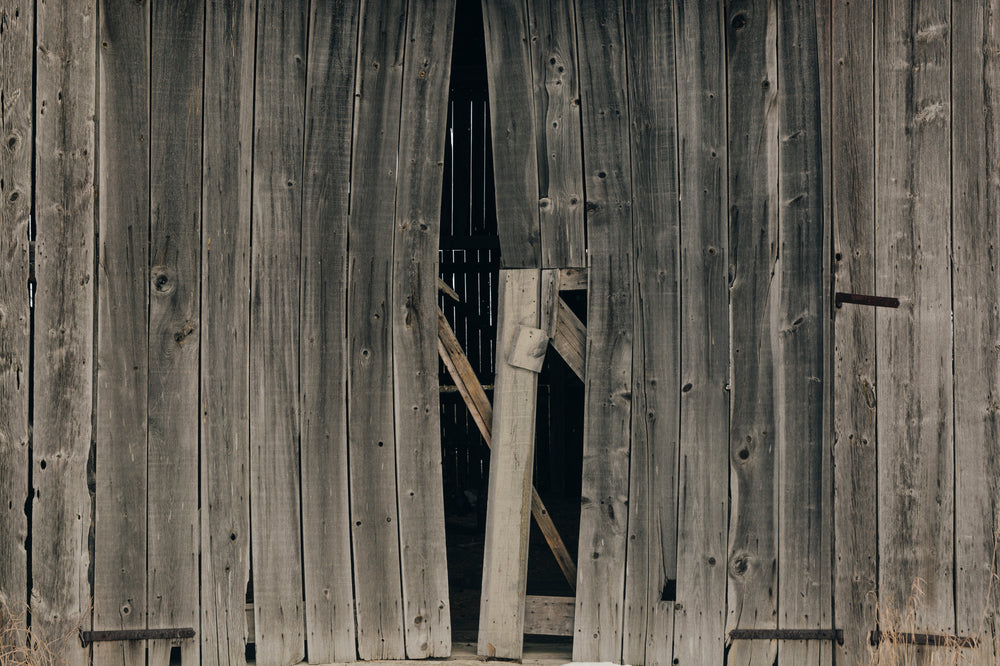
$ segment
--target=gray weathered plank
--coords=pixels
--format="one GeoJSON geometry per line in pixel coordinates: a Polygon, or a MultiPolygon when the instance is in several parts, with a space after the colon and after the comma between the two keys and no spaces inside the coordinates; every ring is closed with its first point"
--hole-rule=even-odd
{"type": "Polygon", "coordinates": [[[255,83],[250,363],[250,407],[251,529],[257,660],[267,663],[296,664],[304,655],[304,621],[300,518],[299,440],[300,430],[299,370],[299,320],[301,223],[307,7],[263,0],[257,10],[256,75],[255,83]]]}
{"type": "Polygon", "coordinates": [[[496,211],[502,263],[505,267],[541,267],[542,253],[539,223],[539,188],[537,160],[535,145],[536,136],[533,101],[532,62],[529,50],[529,27],[525,0],[482,0],[489,88],[490,116],[496,201],[496,211]]]}
{"type": "Polygon", "coordinates": [[[302,203],[301,311],[300,315],[301,337],[300,364],[302,524],[306,638],[310,663],[354,661],[356,654],[350,540],[347,441],[347,239],[355,65],[357,46],[359,2],[311,2],[302,203]]]}
{"type": "Polygon", "coordinates": [[[541,596],[528,595],[525,597],[524,618],[524,634],[533,635],[572,636],[575,611],[575,599],[571,597],[541,596]]]}
{"type": "Polygon", "coordinates": [[[393,288],[392,275],[395,199],[406,7],[405,0],[373,0],[362,6],[356,94],[349,244],[348,324],[350,484],[358,651],[361,660],[405,658],[396,484],[392,349],[393,288]]]}
{"type": "Polygon", "coordinates": [[[87,573],[90,563],[88,536],[92,527],[92,506],[87,484],[87,466],[92,444],[94,309],[95,168],[96,2],[59,1],[37,5],[36,150],[35,170],[36,205],[36,263],[33,464],[32,542],[45,547],[32,549],[32,631],[55,650],[68,666],[84,666],[90,663],[89,649],[83,649],[74,634],[78,628],[90,628],[91,599],[87,573]]]}
{"type": "Polygon", "coordinates": [[[629,484],[629,537],[626,569],[623,662],[631,664],[667,664],[672,658],[674,603],[663,599],[668,582],[677,580],[677,466],[680,388],[679,362],[680,336],[679,234],[675,40],[675,3],[653,3],[629,0],[625,9],[628,50],[628,86],[631,133],[631,171],[633,180],[635,283],[634,320],[632,439],[629,484]]]}
{"type": "Polygon", "coordinates": [[[876,346],[879,409],[877,413],[878,462],[879,580],[880,621],[884,630],[892,611],[904,610],[917,578],[924,592],[916,603],[909,630],[953,634],[955,618],[953,603],[953,456],[952,351],[950,239],[950,10],[939,2],[882,2],[876,6],[875,30],[876,107],[876,287],[880,293],[900,297],[901,308],[878,310],[876,346]]]}
{"type": "Polygon", "coordinates": [[[232,3],[213,1],[206,4],[204,71],[204,133],[202,166],[201,339],[201,608],[200,636],[202,664],[213,665],[243,664],[247,629],[244,608],[250,566],[249,447],[249,317],[252,147],[253,143],[253,95],[256,12],[253,0],[232,3]]]}
{"type": "Polygon", "coordinates": [[[538,326],[540,274],[537,269],[507,269],[500,272],[495,403],[485,539],[482,590],[477,653],[485,658],[521,659],[524,629],[524,601],[526,587],[538,377],[536,372],[511,365],[509,361],[520,328],[538,326]]]}
{"type": "MultiPolygon", "coordinates": [[[[772,342],[774,335],[769,299],[777,257],[778,149],[776,16],[774,4],[765,0],[743,0],[730,3],[727,13],[729,164],[730,314],[732,323],[731,412],[730,432],[731,492],[728,610],[727,630],[738,628],[777,628],[776,585],[777,556],[775,488],[775,420],[772,379],[772,342]]],[[[777,648],[772,641],[737,641],[732,642],[728,654],[729,663],[773,665],[777,648]]]]}
{"type": "Polygon", "coordinates": [[[448,94],[455,15],[455,0],[415,0],[409,5],[403,81],[400,146],[393,258],[392,354],[395,389],[396,452],[405,640],[407,658],[448,657],[451,650],[451,626],[445,537],[438,376],[437,267],[448,94]]]}
{"type": "MultiPolygon", "coordinates": [[[[96,495],[93,628],[100,630],[146,628],[147,410],[148,373],[149,219],[149,5],[100,1],[98,11],[99,27],[99,243],[96,416],[96,495]]],[[[92,648],[95,662],[103,664],[145,664],[145,641],[125,643],[98,643],[92,648]]]]}
{"type": "MultiPolygon", "coordinates": [[[[680,242],[680,427],[677,526],[677,603],[674,615],[673,664],[724,663],[726,568],[728,526],[729,414],[729,347],[726,111],[726,92],[723,2],[682,3],[676,15],[677,99],[679,136],[680,242]]],[[[654,661],[666,662],[659,654],[654,661]]]]}
{"type": "Polygon", "coordinates": [[[580,88],[590,93],[582,98],[582,134],[584,147],[589,274],[581,523],[579,540],[577,602],[573,656],[575,661],[620,661],[622,652],[628,499],[633,340],[633,286],[632,189],[629,160],[629,131],[623,6],[616,0],[589,2],[578,2],[576,8],[580,66],[580,88]]]}
{"type": "MultiPolygon", "coordinates": [[[[836,663],[859,663],[868,658],[867,632],[876,626],[874,603],[877,579],[877,500],[875,410],[875,309],[847,305],[835,311],[834,342],[834,518],[835,564],[834,581],[835,609],[834,626],[844,631],[844,645],[834,645],[836,663]]],[[[874,113],[873,9],[871,4],[836,0],[833,4],[832,50],[833,72],[831,105],[832,185],[832,213],[836,291],[876,294],[874,275],[874,113]]]]}
{"type": "MultiPolygon", "coordinates": [[[[150,254],[148,451],[147,527],[148,611],[148,628],[197,627],[199,619],[198,581],[200,544],[198,515],[200,302],[202,104],[204,4],[196,0],[153,2],[151,24],[150,152],[150,254]]],[[[173,640],[149,641],[148,664],[169,664],[173,640]]],[[[198,639],[190,639],[180,642],[182,659],[187,663],[200,663],[198,639]]]]}
{"type": "Polygon", "coordinates": [[[559,353],[570,368],[583,381],[585,374],[585,369],[587,334],[585,326],[562,298],[558,298],[556,304],[556,321],[555,328],[551,343],[554,349],[559,353]]]}
{"type": "Polygon", "coordinates": [[[585,267],[586,263],[583,200],[583,172],[580,136],[580,94],[577,75],[576,30],[572,0],[528,0],[528,30],[533,82],[534,136],[538,182],[539,227],[541,247],[541,266],[545,268],[585,267]]]}

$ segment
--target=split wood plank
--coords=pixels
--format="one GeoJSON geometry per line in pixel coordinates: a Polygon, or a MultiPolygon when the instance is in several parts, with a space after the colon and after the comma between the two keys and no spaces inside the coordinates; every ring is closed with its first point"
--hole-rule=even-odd
{"type": "Polygon", "coordinates": [[[1000,62],[985,55],[1000,53],[1000,3],[994,0],[986,3],[955,3],[952,8],[952,95],[953,207],[953,284],[955,385],[955,537],[956,634],[980,635],[981,645],[969,660],[992,664],[1000,660],[1000,637],[995,626],[999,598],[996,586],[984,584],[997,572],[998,500],[1000,496],[1000,462],[996,454],[996,442],[1000,441],[1000,360],[999,265],[993,249],[1000,246],[1000,230],[995,223],[1000,205],[1000,152],[996,143],[1000,132],[1000,62]]]}
{"type": "Polygon", "coordinates": [[[582,495],[576,610],[573,661],[621,661],[624,611],[625,561],[627,535],[633,340],[633,285],[632,188],[629,160],[629,130],[623,5],[615,0],[577,2],[576,13],[580,52],[580,88],[590,93],[583,99],[582,128],[586,174],[589,275],[582,495]]]}
{"type": "MultiPolygon", "coordinates": [[[[844,644],[834,646],[836,663],[861,663],[869,657],[868,632],[877,625],[874,605],[877,582],[877,465],[876,461],[875,326],[877,312],[874,308],[846,307],[835,310],[834,341],[834,528],[835,554],[834,591],[834,626],[844,631],[844,644]]],[[[874,97],[873,6],[869,3],[833,2],[832,57],[834,63],[831,102],[832,130],[832,217],[835,259],[835,291],[875,294],[874,149],[874,97]]]]}
{"type": "MultiPolygon", "coordinates": [[[[829,329],[828,282],[824,277],[828,260],[824,211],[822,139],[816,5],[812,3],[779,3],[778,16],[779,136],[780,194],[778,246],[780,250],[773,295],[774,387],[776,421],[775,444],[778,460],[778,595],[779,627],[786,629],[829,629],[832,625],[832,498],[829,441],[825,428],[827,364],[824,352],[829,329]]],[[[784,664],[832,664],[832,643],[828,641],[785,641],[778,641],[778,658],[784,664]]]]}
{"type": "Polygon", "coordinates": [[[393,247],[396,185],[406,8],[405,0],[372,0],[362,6],[356,90],[354,145],[349,232],[348,360],[350,489],[358,654],[361,660],[405,659],[405,653],[398,517],[394,418],[392,325],[393,311],[393,247]]]}
{"type": "Polygon", "coordinates": [[[257,7],[256,68],[254,126],[250,365],[250,435],[252,572],[256,627],[256,654],[259,662],[281,664],[297,663],[304,657],[304,621],[302,560],[300,526],[300,480],[299,319],[303,149],[305,99],[307,14],[304,5],[291,5],[275,0],[262,0],[257,7]]]}
{"type": "MultiPolygon", "coordinates": [[[[674,615],[673,664],[724,663],[727,573],[723,564],[727,551],[729,443],[729,348],[727,183],[726,68],[723,34],[724,9],[721,0],[686,7],[676,15],[677,91],[677,122],[682,138],[678,141],[681,231],[680,246],[680,418],[677,523],[677,602],[674,615]]],[[[667,662],[666,656],[657,655],[656,662],[667,662]]],[[[650,338],[658,330],[655,326],[648,331],[650,338]]]]}
{"type": "Polygon", "coordinates": [[[535,269],[500,270],[499,283],[495,430],[496,434],[491,453],[478,646],[477,655],[492,658],[521,659],[524,630],[524,601],[527,579],[527,568],[538,377],[536,372],[511,365],[509,359],[521,327],[537,327],[540,322],[539,301],[540,272],[535,269]]]}
{"type": "MultiPolygon", "coordinates": [[[[96,415],[96,497],[93,626],[98,629],[146,629],[147,483],[147,438],[149,250],[149,164],[150,4],[118,3],[102,0],[99,4],[99,192],[99,247],[96,415]]],[[[126,643],[95,643],[92,658],[100,664],[145,664],[145,640],[126,643]]]]}
{"type": "MultiPolygon", "coordinates": [[[[0,165],[0,256],[5,257],[5,268],[0,274],[0,411],[0,501],[0,562],[0,625],[9,627],[12,620],[27,620],[28,558],[26,547],[29,527],[27,517],[29,458],[29,333],[30,319],[28,286],[29,274],[29,228],[33,195],[32,161],[33,155],[33,84],[32,75],[35,6],[31,0],[4,0],[0,5],[0,20],[4,24],[0,36],[0,97],[4,101],[0,113],[0,133],[3,143],[0,165]]],[[[6,641],[12,650],[24,645],[26,635],[17,632],[6,641]]]]}
{"type": "Polygon", "coordinates": [[[623,663],[652,665],[670,663],[673,654],[674,602],[663,594],[670,582],[677,580],[677,469],[680,390],[679,357],[680,350],[679,217],[676,62],[675,6],[671,3],[653,3],[626,1],[626,30],[628,45],[628,87],[631,130],[631,167],[636,224],[634,232],[635,281],[633,374],[632,445],[629,481],[629,536],[626,566],[623,663]]]}
{"type": "Polygon", "coordinates": [[[351,566],[347,434],[347,246],[350,166],[359,11],[358,2],[313,2],[310,9],[302,209],[300,396],[301,406],[301,454],[303,553],[306,637],[309,663],[351,662],[356,658],[354,605],[351,566]]]}
{"type": "Polygon", "coordinates": [[[525,599],[524,622],[524,631],[526,635],[572,636],[575,611],[575,598],[569,597],[527,595],[525,599]]]}
{"type": "Polygon", "coordinates": [[[525,0],[483,0],[482,9],[485,37],[488,81],[497,220],[503,266],[513,268],[537,268],[541,266],[542,252],[539,224],[539,188],[533,98],[532,60],[529,50],[529,27],[525,0]]]}
{"type": "Polygon", "coordinates": [[[559,284],[558,288],[560,291],[567,290],[586,290],[588,283],[588,272],[586,268],[568,268],[559,270],[559,284]]]}
{"type": "Polygon", "coordinates": [[[448,108],[448,90],[455,19],[455,0],[415,0],[409,4],[403,82],[399,163],[392,274],[394,288],[392,316],[392,349],[396,430],[395,445],[397,466],[400,544],[406,653],[408,659],[450,656],[451,632],[441,454],[440,404],[438,387],[437,330],[437,285],[443,168],[448,108]]]}
{"type": "MultiPolygon", "coordinates": [[[[773,395],[773,341],[777,334],[772,321],[770,294],[774,288],[772,275],[777,258],[778,200],[778,150],[776,8],[767,0],[749,0],[731,3],[727,12],[729,167],[730,313],[732,323],[731,410],[730,432],[731,494],[728,571],[729,577],[727,629],[777,629],[776,586],[777,550],[775,488],[775,407],[773,395]]],[[[776,647],[773,641],[736,640],[731,643],[727,657],[730,663],[772,666],[776,659],[776,647]]]]}
{"type": "Polygon", "coordinates": [[[249,377],[250,265],[254,68],[256,13],[254,2],[210,3],[205,7],[204,120],[202,178],[201,337],[201,615],[200,632],[202,664],[210,666],[244,663],[247,630],[244,609],[250,567],[249,442],[249,377]]]}
{"type": "MultiPolygon", "coordinates": [[[[88,570],[91,564],[88,543],[93,514],[87,477],[92,441],[94,347],[95,171],[96,59],[93,53],[97,38],[96,1],[37,4],[35,189],[36,203],[35,297],[33,462],[32,543],[46,545],[32,550],[31,618],[33,634],[50,646],[68,666],[89,666],[90,650],[82,647],[75,634],[79,628],[90,629],[91,604],[88,570]]],[[[28,136],[22,136],[22,149],[27,150],[28,136]]]]}
{"type": "MultiPolygon", "coordinates": [[[[204,8],[198,0],[151,4],[150,163],[150,259],[149,342],[147,566],[148,629],[199,626],[199,456],[198,441],[200,329],[201,174],[204,8]]],[[[174,640],[149,640],[147,660],[150,666],[169,664],[174,640]]],[[[198,639],[180,641],[181,657],[185,663],[200,663],[198,639]]]]}
{"type": "Polygon", "coordinates": [[[583,171],[580,136],[580,111],[576,48],[576,30],[572,0],[529,0],[528,5],[528,27],[531,73],[533,77],[534,135],[538,181],[537,185],[542,268],[584,267],[586,263],[583,198],[583,171]]]}
{"type": "Polygon", "coordinates": [[[554,348],[578,377],[583,381],[585,376],[587,336],[586,327],[569,307],[562,298],[558,298],[556,303],[555,328],[551,343],[554,348]]]}
{"type": "MultiPolygon", "coordinates": [[[[950,231],[951,208],[950,11],[944,4],[923,1],[912,3],[894,2],[877,5],[875,18],[876,88],[876,287],[879,293],[900,297],[901,308],[878,311],[876,345],[878,395],[877,430],[878,448],[879,602],[884,609],[905,609],[915,581],[921,578],[923,591],[908,631],[954,634],[953,552],[954,522],[953,357],[951,310],[950,231]]],[[[929,659],[934,648],[914,648],[914,657],[929,659]]]]}

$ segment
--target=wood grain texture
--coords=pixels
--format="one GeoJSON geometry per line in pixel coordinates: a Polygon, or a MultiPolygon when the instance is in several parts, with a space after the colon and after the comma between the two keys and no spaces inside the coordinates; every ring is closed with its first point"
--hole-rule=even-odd
{"type": "MultiPolygon", "coordinates": [[[[0,623],[5,625],[11,617],[24,619],[27,613],[28,559],[26,544],[29,529],[26,508],[29,497],[28,477],[29,469],[29,336],[31,316],[28,297],[29,263],[29,228],[33,190],[32,168],[33,148],[32,138],[34,3],[29,0],[5,0],[0,6],[0,100],[0,138],[0,251],[5,267],[0,274],[0,412],[3,416],[0,420],[0,533],[5,535],[0,541],[0,623]]],[[[24,636],[16,636],[18,644],[23,644],[24,636]]]]}
{"type": "Polygon", "coordinates": [[[299,441],[300,433],[299,366],[299,319],[303,146],[306,66],[306,7],[264,0],[257,7],[257,25],[254,133],[250,364],[250,436],[252,565],[257,659],[263,663],[296,664],[304,655],[304,622],[300,511],[299,441]]]}
{"type": "Polygon", "coordinates": [[[524,600],[526,589],[538,377],[536,372],[511,365],[509,361],[520,327],[537,327],[539,323],[539,294],[540,272],[535,269],[507,269],[500,272],[500,299],[498,303],[498,334],[493,447],[491,453],[478,644],[477,655],[490,658],[521,659],[524,629],[524,600]]]}
{"type": "Polygon", "coordinates": [[[954,524],[951,283],[950,264],[950,65],[951,35],[948,8],[936,2],[892,2],[877,6],[875,22],[876,104],[876,287],[879,292],[900,298],[900,309],[877,311],[878,434],[879,602],[886,609],[903,609],[918,577],[923,591],[910,630],[953,634],[955,618],[953,603],[953,528],[954,524]]]}
{"type": "Polygon", "coordinates": [[[451,627],[445,530],[437,345],[438,329],[437,318],[438,241],[440,234],[442,181],[448,106],[448,88],[455,17],[455,1],[417,0],[409,4],[403,81],[400,144],[392,276],[394,286],[392,336],[400,542],[406,658],[449,657],[451,650],[451,627]]]}
{"type": "Polygon", "coordinates": [[[546,268],[586,267],[583,197],[583,171],[580,136],[580,92],[577,74],[576,31],[573,0],[528,0],[528,30],[533,82],[534,126],[534,141],[537,158],[539,225],[541,248],[541,267],[546,268]]]}
{"type": "Polygon", "coordinates": [[[678,476],[677,551],[677,602],[674,617],[673,664],[724,663],[726,572],[723,562],[727,553],[729,442],[729,349],[727,184],[725,51],[722,39],[724,14],[723,2],[701,2],[681,5],[676,15],[677,92],[680,186],[680,385],[680,443],[678,476]]]}
{"type": "Polygon", "coordinates": [[[396,483],[392,340],[393,286],[392,278],[395,202],[406,11],[404,0],[373,0],[362,7],[356,95],[349,237],[348,358],[350,484],[358,654],[361,660],[405,658],[396,483]]]}
{"type": "MultiPolygon", "coordinates": [[[[148,454],[147,583],[149,628],[196,627],[199,621],[199,562],[200,544],[198,507],[199,439],[199,408],[202,110],[204,4],[198,0],[172,1],[151,4],[150,169],[150,253],[148,454]]],[[[148,664],[169,664],[173,640],[148,641],[148,664]]],[[[199,662],[200,640],[188,639],[180,643],[182,659],[190,664],[199,662]]]]}
{"type": "Polygon", "coordinates": [[[87,666],[90,662],[89,649],[82,648],[75,635],[78,628],[90,628],[91,592],[87,571],[91,565],[88,543],[93,518],[87,468],[92,444],[94,347],[95,229],[95,130],[96,60],[93,53],[97,37],[96,2],[66,2],[37,5],[36,145],[35,176],[36,198],[36,263],[33,464],[32,543],[46,545],[32,550],[32,631],[43,641],[49,642],[68,666],[87,666]]]}
{"type": "Polygon", "coordinates": [[[671,661],[674,623],[674,603],[663,599],[669,581],[677,580],[677,461],[680,420],[680,294],[677,88],[675,54],[675,13],[684,11],[673,3],[628,2],[624,5],[628,46],[628,86],[633,189],[635,278],[633,374],[632,445],[629,481],[629,535],[626,570],[623,662],[631,664],[666,664],[671,661]]]}
{"type": "Polygon", "coordinates": [[[350,167],[359,9],[359,2],[311,2],[303,178],[300,336],[300,360],[302,523],[306,639],[309,663],[354,661],[356,654],[351,558],[347,442],[347,245],[350,167]]]}
{"type": "MultiPolygon", "coordinates": [[[[874,603],[877,584],[877,500],[875,360],[876,309],[845,305],[835,311],[834,340],[834,528],[835,554],[834,566],[835,626],[844,630],[844,645],[834,645],[836,663],[857,663],[868,658],[867,634],[876,624],[874,603]]],[[[832,126],[832,214],[835,260],[835,291],[876,294],[874,248],[874,96],[873,5],[834,0],[832,16],[832,57],[834,64],[831,106],[832,126]]]]}
{"type": "MultiPolygon", "coordinates": [[[[99,32],[99,244],[96,417],[96,497],[93,624],[96,630],[146,628],[147,482],[147,444],[149,248],[149,159],[150,11],[148,5],[99,2],[99,32]]],[[[102,664],[145,664],[145,640],[126,643],[94,644],[93,659],[102,664]]]]}
{"type": "MultiPolygon", "coordinates": [[[[778,250],[778,165],[776,7],[767,0],[732,1],[727,11],[729,165],[730,315],[733,323],[731,346],[731,420],[730,424],[731,500],[729,539],[729,578],[727,631],[736,628],[777,629],[777,555],[775,487],[775,411],[772,375],[774,326],[771,316],[770,296],[778,250]]],[[[773,665],[777,646],[768,641],[733,641],[728,651],[728,663],[773,665]]]]}
{"type": "Polygon", "coordinates": [[[524,622],[524,634],[531,635],[572,636],[575,611],[575,598],[569,597],[526,595],[525,599],[524,622]]]}
{"type": "Polygon", "coordinates": [[[583,380],[585,375],[587,334],[586,327],[569,307],[562,298],[559,298],[556,305],[557,311],[556,325],[551,342],[552,346],[560,355],[577,377],[583,380]]]}
{"type": "Polygon", "coordinates": [[[254,67],[256,12],[253,0],[242,2],[208,2],[205,7],[204,104],[202,160],[201,343],[201,615],[200,632],[202,664],[210,666],[244,663],[247,631],[244,608],[250,565],[249,446],[249,319],[250,265],[254,67]]]}
{"type": "Polygon", "coordinates": [[[624,20],[622,3],[616,1],[578,2],[576,8],[580,66],[580,87],[590,93],[582,98],[582,132],[584,148],[589,275],[581,521],[578,554],[577,610],[575,620],[574,661],[620,661],[622,654],[626,543],[627,535],[633,340],[633,283],[632,186],[629,161],[629,135],[624,20]]]}
{"type": "Polygon", "coordinates": [[[511,268],[541,267],[542,251],[539,223],[539,188],[537,158],[535,144],[536,134],[533,95],[532,59],[529,49],[529,28],[525,0],[482,0],[488,78],[494,178],[496,194],[496,210],[502,265],[511,268]]]}

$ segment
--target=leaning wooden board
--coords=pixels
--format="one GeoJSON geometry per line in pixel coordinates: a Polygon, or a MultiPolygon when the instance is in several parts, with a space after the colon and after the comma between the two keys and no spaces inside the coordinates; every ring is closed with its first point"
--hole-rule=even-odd
{"type": "MultiPolygon", "coordinates": [[[[96,416],[96,497],[93,624],[96,630],[146,629],[147,477],[148,292],[150,287],[148,257],[149,227],[149,5],[100,1],[99,6],[99,141],[99,234],[96,416]]],[[[94,644],[93,661],[103,664],[145,664],[145,641],[94,644]]]]}

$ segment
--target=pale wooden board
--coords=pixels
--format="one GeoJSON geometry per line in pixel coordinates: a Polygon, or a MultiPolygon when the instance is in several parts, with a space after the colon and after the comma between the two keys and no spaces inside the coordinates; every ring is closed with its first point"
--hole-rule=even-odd
{"type": "MultiPolygon", "coordinates": [[[[876,312],[873,308],[845,304],[834,312],[834,477],[835,607],[834,626],[844,631],[844,645],[834,645],[836,663],[863,663],[868,657],[868,632],[877,625],[874,605],[877,582],[877,502],[875,358],[876,312]]],[[[876,294],[874,270],[874,95],[873,12],[871,3],[834,2],[832,20],[833,84],[831,102],[832,127],[832,219],[834,239],[835,291],[868,294],[876,294]]]]}
{"type": "MultiPolygon", "coordinates": [[[[198,503],[199,445],[199,406],[202,114],[204,4],[196,0],[155,2],[151,5],[150,170],[150,255],[148,452],[147,528],[148,628],[198,627],[199,621],[199,566],[200,544],[198,503]]],[[[152,666],[169,664],[173,640],[148,641],[148,663],[152,666]]],[[[200,642],[197,638],[180,641],[182,659],[187,663],[200,663],[200,642]]]]}
{"type": "Polygon", "coordinates": [[[399,517],[406,658],[448,657],[451,650],[451,627],[445,535],[437,345],[438,332],[437,313],[438,240],[440,235],[441,201],[451,55],[455,16],[455,0],[416,0],[409,5],[403,79],[401,128],[399,152],[400,178],[397,189],[392,275],[393,292],[392,337],[399,517]]]}
{"type": "Polygon", "coordinates": [[[524,616],[524,634],[533,635],[572,636],[575,611],[575,599],[571,597],[566,597],[527,595],[525,599],[524,616]]]}
{"type": "Polygon", "coordinates": [[[669,580],[677,580],[677,463],[680,404],[680,312],[679,249],[680,231],[677,150],[676,43],[674,3],[658,3],[630,0],[626,4],[629,110],[631,126],[631,166],[636,224],[633,241],[636,279],[633,322],[635,341],[632,363],[632,446],[629,491],[629,537],[626,569],[623,662],[631,664],[666,664],[671,662],[675,603],[662,601],[669,580]]]}
{"type": "Polygon", "coordinates": [[[90,563],[88,535],[92,525],[92,506],[87,484],[87,466],[92,441],[95,256],[95,127],[96,61],[93,50],[97,39],[96,2],[45,3],[37,5],[36,154],[35,165],[36,263],[33,461],[32,543],[32,631],[41,639],[51,644],[68,666],[84,666],[90,663],[89,649],[82,648],[75,635],[79,628],[89,629],[91,604],[88,570],[90,563]]]}
{"type": "Polygon", "coordinates": [[[633,289],[632,188],[629,164],[629,132],[623,7],[619,1],[578,2],[576,9],[580,66],[580,88],[591,93],[582,98],[582,133],[584,150],[589,268],[583,467],[574,646],[574,661],[620,661],[622,654],[626,544],[627,534],[633,339],[633,289]]]}
{"type": "MultiPolygon", "coordinates": [[[[98,94],[99,198],[98,298],[96,400],[96,497],[93,624],[96,630],[146,628],[147,472],[148,295],[150,290],[148,256],[149,228],[149,29],[149,4],[115,3],[102,0],[99,4],[98,94]]],[[[93,660],[102,664],[145,664],[145,640],[126,643],[100,643],[93,645],[93,660]]]]}
{"type": "Polygon", "coordinates": [[[539,224],[539,191],[533,97],[532,62],[529,50],[529,29],[526,3],[522,0],[482,0],[488,77],[494,178],[496,194],[496,211],[502,263],[505,267],[540,267],[542,251],[539,224]]]}
{"type": "Polygon", "coordinates": [[[584,380],[586,364],[587,331],[584,325],[563,299],[559,298],[556,305],[556,326],[551,342],[552,346],[562,357],[580,380],[584,380]]]}
{"type": "Polygon", "coordinates": [[[541,266],[545,268],[585,267],[586,263],[585,244],[582,149],[580,138],[580,92],[577,74],[576,31],[573,0],[528,0],[528,27],[530,54],[530,71],[533,79],[534,135],[538,181],[537,189],[541,248],[541,266]]]}
{"type": "Polygon", "coordinates": [[[301,409],[301,465],[305,623],[308,658],[311,663],[353,661],[356,657],[353,590],[351,563],[347,443],[347,243],[350,165],[359,8],[358,2],[311,2],[304,157],[302,214],[300,391],[301,409]]]}
{"type": "Polygon", "coordinates": [[[545,331],[539,328],[528,326],[520,326],[515,332],[512,347],[509,351],[506,359],[507,363],[515,367],[526,369],[536,373],[540,373],[545,359],[545,355],[549,340],[545,331]]]}
{"type": "Polygon", "coordinates": [[[306,67],[305,58],[307,18],[304,6],[264,0],[257,7],[256,70],[254,110],[251,303],[250,314],[250,391],[251,547],[257,659],[265,663],[293,664],[304,657],[304,614],[300,517],[299,439],[300,433],[299,370],[299,320],[303,145],[306,67]]]}
{"type": "Polygon", "coordinates": [[[561,269],[559,272],[559,290],[586,290],[588,285],[588,270],[584,267],[582,268],[573,268],[561,269]]]}
{"type": "Polygon", "coordinates": [[[954,629],[953,529],[954,525],[951,276],[949,268],[950,238],[950,11],[937,2],[876,4],[875,59],[876,81],[876,291],[901,299],[899,309],[879,309],[876,314],[879,565],[880,621],[884,628],[891,609],[903,610],[918,577],[922,590],[909,630],[951,634],[954,629]]]}
{"type": "MultiPolygon", "coordinates": [[[[731,462],[731,500],[728,567],[729,575],[727,631],[737,628],[773,629],[777,627],[776,586],[777,547],[775,489],[775,420],[772,379],[774,325],[771,320],[772,271],[776,260],[778,197],[777,56],[775,7],[766,0],[756,0],[731,5],[727,12],[729,164],[730,250],[731,382],[730,458],[731,462]]],[[[777,646],[770,641],[734,641],[728,651],[728,663],[773,665],[777,646]]]]}
{"type": "Polygon", "coordinates": [[[1000,48],[1000,3],[994,1],[983,3],[955,3],[952,8],[952,101],[953,199],[953,305],[954,311],[956,516],[955,579],[957,634],[981,635],[982,645],[977,651],[981,663],[996,663],[1000,658],[996,622],[998,606],[997,586],[986,584],[997,571],[997,546],[1000,488],[1000,462],[995,452],[1000,437],[1000,329],[998,261],[993,249],[1000,246],[1000,230],[996,224],[1000,195],[997,183],[1000,155],[996,142],[1000,132],[1000,67],[995,57],[985,58],[984,53],[997,53],[1000,48]]]}
{"type": "Polygon", "coordinates": [[[392,274],[396,178],[405,31],[405,2],[401,0],[374,0],[362,6],[356,94],[349,236],[348,333],[348,365],[350,486],[358,657],[364,660],[405,658],[396,481],[392,348],[393,289],[392,274]]]}
{"type": "MultiPolygon", "coordinates": [[[[28,296],[29,262],[28,228],[32,202],[33,120],[32,115],[33,93],[32,68],[35,9],[31,0],[4,0],[0,5],[0,16],[5,28],[0,35],[0,93],[4,102],[0,114],[0,136],[3,142],[0,155],[0,254],[4,259],[4,268],[0,273],[0,411],[0,499],[0,562],[0,624],[13,617],[27,620],[28,556],[25,547],[29,527],[26,512],[28,497],[29,441],[29,334],[30,316],[28,296]]],[[[23,645],[24,635],[10,636],[23,645]]]]}
{"type": "MultiPolygon", "coordinates": [[[[724,16],[722,1],[700,2],[677,13],[676,33],[681,232],[680,239],[680,428],[677,529],[677,601],[674,614],[673,661],[680,664],[723,663],[726,612],[729,443],[729,346],[727,165],[725,49],[721,34],[724,16]]],[[[667,661],[657,654],[656,662],[667,661]]]]}
{"type": "Polygon", "coordinates": [[[538,373],[511,365],[507,359],[522,326],[535,327],[539,324],[539,294],[540,272],[535,269],[509,269],[500,271],[499,288],[494,434],[491,454],[480,617],[478,655],[520,660],[524,633],[524,601],[526,586],[538,378],[538,373]]]}
{"type": "Polygon", "coordinates": [[[204,66],[204,126],[202,175],[201,320],[201,614],[200,631],[202,664],[209,665],[243,664],[247,628],[243,610],[249,574],[250,523],[249,490],[249,316],[252,161],[253,96],[256,13],[253,3],[207,3],[204,66]]]}

